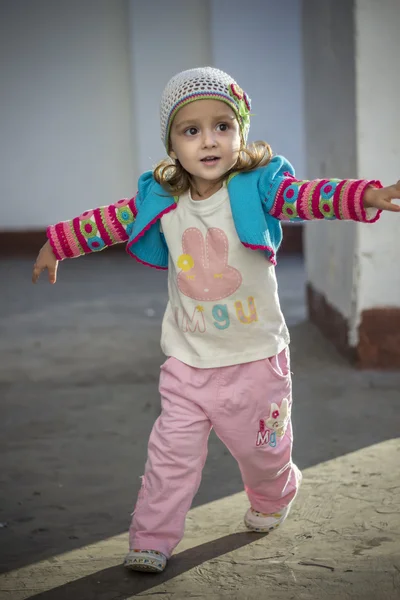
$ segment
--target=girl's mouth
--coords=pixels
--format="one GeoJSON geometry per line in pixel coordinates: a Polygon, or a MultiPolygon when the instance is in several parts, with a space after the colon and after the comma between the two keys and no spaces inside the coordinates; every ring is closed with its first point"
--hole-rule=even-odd
{"type": "Polygon", "coordinates": [[[220,159],[220,157],[210,156],[200,159],[202,160],[200,161],[209,166],[215,165],[220,159]]]}

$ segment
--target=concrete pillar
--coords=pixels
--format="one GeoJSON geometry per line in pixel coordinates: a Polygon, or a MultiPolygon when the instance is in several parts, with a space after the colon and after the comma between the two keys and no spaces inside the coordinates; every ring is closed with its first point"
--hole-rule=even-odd
{"type": "MultiPolygon", "coordinates": [[[[307,177],[354,177],[380,179],[385,186],[400,179],[399,147],[400,113],[398,106],[400,91],[398,68],[400,57],[400,39],[397,32],[400,19],[400,2],[396,0],[308,0],[303,3],[303,36],[304,44],[307,177]]],[[[305,250],[308,285],[308,304],[310,317],[347,357],[360,367],[376,368],[400,368],[400,270],[397,265],[400,254],[400,219],[398,214],[385,213],[376,225],[348,223],[308,223],[305,234],[305,250]]]]}

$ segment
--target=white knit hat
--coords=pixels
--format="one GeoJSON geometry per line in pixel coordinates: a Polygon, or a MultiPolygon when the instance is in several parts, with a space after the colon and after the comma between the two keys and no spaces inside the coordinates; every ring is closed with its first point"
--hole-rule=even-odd
{"type": "Polygon", "coordinates": [[[172,122],[180,108],[193,101],[205,99],[219,99],[229,105],[236,114],[243,137],[246,143],[250,125],[250,117],[251,101],[245,92],[241,89],[233,78],[221,70],[210,67],[203,67],[187,70],[179,73],[170,79],[162,94],[160,108],[161,132],[161,138],[168,152],[169,136],[172,122]]]}

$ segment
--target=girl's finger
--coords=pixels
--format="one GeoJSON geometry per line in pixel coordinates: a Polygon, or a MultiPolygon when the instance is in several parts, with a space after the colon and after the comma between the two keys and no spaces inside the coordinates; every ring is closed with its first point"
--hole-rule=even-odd
{"type": "Polygon", "coordinates": [[[383,200],[381,209],[393,212],[399,212],[400,210],[400,206],[391,202],[390,200],[383,200]]]}
{"type": "Polygon", "coordinates": [[[400,181],[397,182],[397,183],[393,185],[388,187],[387,189],[389,193],[389,198],[394,199],[400,199],[400,181]]]}
{"type": "Polygon", "coordinates": [[[57,265],[54,267],[50,267],[48,268],[49,274],[49,279],[50,283],[55,283],[56,281],[57,269],[57,265]]]}
{"type": "Polygon", "coordinates": [[[35,283],[36,283],[40,275],[43,270],[44,269],[40,267],[36,265],[35,265],[33,270],[32,277],[32,282],[35,283]]]}

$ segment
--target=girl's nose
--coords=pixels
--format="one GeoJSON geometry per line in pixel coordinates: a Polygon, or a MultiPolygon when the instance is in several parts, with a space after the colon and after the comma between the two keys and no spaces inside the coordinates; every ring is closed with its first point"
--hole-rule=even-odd
{"type": "Polygon", "coordinates": [[[204,130],[203,135],[202,141],[203,143],[203,147],[214,147],[216,144],[216,136],[214,131],[210,130],[204,130]]]}

